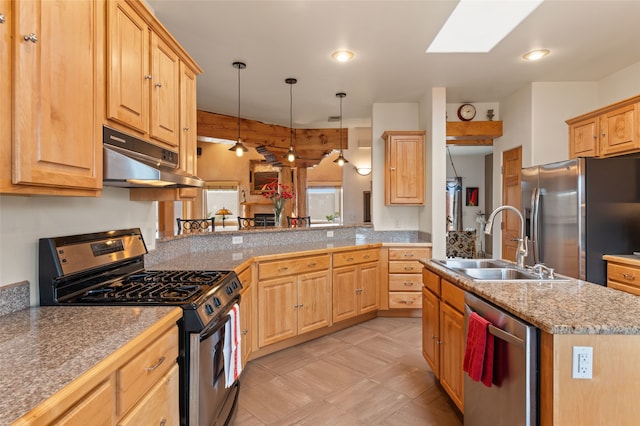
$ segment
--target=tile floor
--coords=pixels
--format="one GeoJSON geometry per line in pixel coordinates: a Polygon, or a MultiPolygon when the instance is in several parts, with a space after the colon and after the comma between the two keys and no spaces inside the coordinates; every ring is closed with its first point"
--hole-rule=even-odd
{"type": "Polygon", "coordinates": [[[421,318],[392,318],[380,317],[335,333],[249,362],[242,375],[238,412],[233,426],[285,425],[338,425],[462,426],[461,415],[434,380],[433,375],[421,354],[421,318]]]}

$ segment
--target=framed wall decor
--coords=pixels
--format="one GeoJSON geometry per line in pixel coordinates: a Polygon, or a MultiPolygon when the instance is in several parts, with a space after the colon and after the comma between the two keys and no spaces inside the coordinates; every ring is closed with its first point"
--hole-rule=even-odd
{"type": "Polygon", "coordinates": [[[257,160],[250,160],[250,174],[249,178],[250,186],[250,193],[254,195],[258,195],[262,194],[264,185],[274,181],[279,181],[280,168],[273,166],[265,161],[257,160]]]}
{"type": "Polygon", "coordinates": [[[466,206],[478,206],[479,196],[479,188],[477,187],[467,187],[466,190],[466,206]]]}

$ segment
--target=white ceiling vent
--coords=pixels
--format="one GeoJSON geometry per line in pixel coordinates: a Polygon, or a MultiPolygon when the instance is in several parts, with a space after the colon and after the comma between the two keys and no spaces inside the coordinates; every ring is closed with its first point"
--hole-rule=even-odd
{"type": "Polygon", "coordinates": [[[372,131],[370,127],[355,127],[358,148],[365,149],[370,149],[372,145],[372,131]]]}

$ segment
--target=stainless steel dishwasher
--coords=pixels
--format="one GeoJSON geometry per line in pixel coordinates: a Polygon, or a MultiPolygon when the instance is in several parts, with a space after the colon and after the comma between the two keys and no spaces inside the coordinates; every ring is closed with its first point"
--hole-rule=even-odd
{"type": "Polygon", "coordinates": [[[536,426],[538,421],[538,329],[495,306],[469,293],[465,293],[465,336],[468,329],[469,317],[472,311],[489,321],[488,332],[494,336],[494,375],[492,387],[488,387],[481,383],[474,381],[465,372],[464,385],[464,426],[471,426],[536,426]]]}

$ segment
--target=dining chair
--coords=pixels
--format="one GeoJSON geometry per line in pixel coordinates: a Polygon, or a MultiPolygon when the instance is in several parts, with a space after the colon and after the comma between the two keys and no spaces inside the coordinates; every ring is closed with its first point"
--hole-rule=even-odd
{"type": "Polygon", "coordinates": [[[287,216],[287,221],[288,227],[310,227],[311,223],[311,221],[310,216],[298,217],[293,217],[287,216]]]}
{"type": "Polygon", "coordinates": [[[201,232],[213,232],[215,229],[215,219],[213,216],[212,218],[196,219],[186,219],[178,218],[176,219],[178,227],[178,234],[183,234],[201,232]]]}

